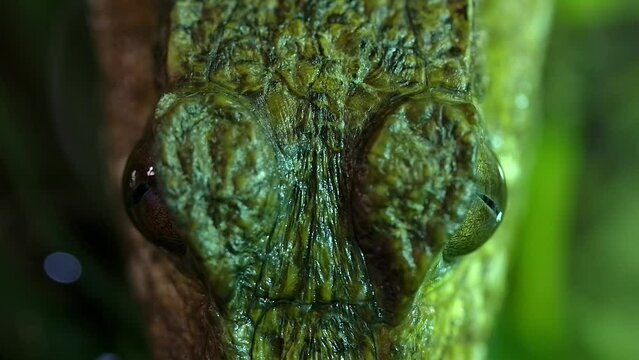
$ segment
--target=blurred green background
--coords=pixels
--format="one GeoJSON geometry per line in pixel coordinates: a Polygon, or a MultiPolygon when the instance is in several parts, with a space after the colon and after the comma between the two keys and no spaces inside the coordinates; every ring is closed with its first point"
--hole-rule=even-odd
{"type": "MultiPolygon", "coordinates": [[[[634,359],[639,357],[639,196],[639,0],[557,0],[541,92],[543,101],[535,127],[539,131],[534,143],[529,197],[513,256],[509,290],[490,345],[488,359],[634,359]]],[[[101,122],[98,77],[83,0],[25,0],[0,3],[0,119],[0,249],[0,359],[144,359],[149,358],[138,307],[127,289],[123,258],[112,216],[115,199],[107,197],[99,128],[101,122]],[[46,256],[59,250],[74,255],[83,266],[79,281],[64,285],[51,280],[42,267],[46,256]]]]}

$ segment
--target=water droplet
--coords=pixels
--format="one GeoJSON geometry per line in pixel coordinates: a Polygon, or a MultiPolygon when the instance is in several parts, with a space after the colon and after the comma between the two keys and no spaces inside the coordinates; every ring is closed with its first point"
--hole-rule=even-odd
{"type": "Polygon", "coordinates": [[[82,273],[82,265],[76,257],[68,253],[62,252],[55,252],[50,254],[45,258],[43,266],[45,272],[49,278],[59,283],[67,284],[75,282],[79,279],[82,273]]]}

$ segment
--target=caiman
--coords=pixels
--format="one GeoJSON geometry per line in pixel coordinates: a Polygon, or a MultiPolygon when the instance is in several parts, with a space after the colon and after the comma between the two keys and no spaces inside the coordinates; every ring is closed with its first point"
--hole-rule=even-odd
{"type": "Polygon", "coordinates": [[[205,316],[218,345],[207,357],[226,359],[467,359],[485,356],[485,342],[503,289],[508,249],[521,192],[523,145],[530,128],[526,114],[534,93],[550,6],[545,0],[302,1],[208,0],[176,0],[164,7],[162,44],[158,53],[161,93],[144,136],[133,151],[124,174],[123,186],[127,211],[141,233],[167,256],[184,276],[202,285],[210,302],[205,316]],[[504,217],[508,179],[509,214],[504,217]]]}

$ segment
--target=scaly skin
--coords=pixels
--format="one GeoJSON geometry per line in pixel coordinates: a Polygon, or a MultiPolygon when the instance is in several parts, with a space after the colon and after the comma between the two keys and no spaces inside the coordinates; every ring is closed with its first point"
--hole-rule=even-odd
{"type": "MultiPolygon", "coordinates": [[[[502,2],[442,1],[213,1],[177,0],[171,12],[166,65],[169,88],[158,103],[154,123],[144,142],[155,152],[158,181],[173,223],[172,242],[149,239],[175,251],[174,259],[207,285],[218,308],[211,310],[211,320],[227,341],[222,359],[454,359],[479,357],[500,294],[506,262],[504,231],[471,255],[464,255],[482,244],[497,226],[485,219],[496,215],[476,196],[488,192],[499,210],[505,200],[496,179],[500,175],[490,147],[507,159],[505,172],[516,180],[518,154],[512,113],[497,110],[499,102],[492,93],[507,69],[492,69],[491,58],[518,42],[504,41],[484,26],[502,2]]],[[[541,35],[522,48],[535,55],[541,35]]],[[[517,95],[529,97],[532,86],[517,95]]],[[[529,16],[531,24],[544,18],[529,16]]]]}

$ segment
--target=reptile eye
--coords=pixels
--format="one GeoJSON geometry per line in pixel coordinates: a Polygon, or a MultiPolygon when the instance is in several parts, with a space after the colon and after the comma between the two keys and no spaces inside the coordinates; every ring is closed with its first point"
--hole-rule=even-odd
{"type": "Polygon", "coordinates": [[[478,191],[472,201],[471,205],[463,222],[446,244],[443,251],[444,258],[448,260],[458,256],[467,254],[475,250],[489,239],[502,221],[504,209],[506,202],[506,187],[503,172],[493,152],[485,145],[480,147],[478,158],[477,176],[478,182],[478,191]]]}
{"type": "Polygon", "coordinates": [[[127,213],[137,228],[148,240],[161,247],[178,254],[184,254],[186,249],[183,238],[171,218],[169,211],[163,198],[156,176],[154,149],[151,142],[143,139],[134,149],[128,160],[124,175],[123,183],[124,197],[127,213]]]}

